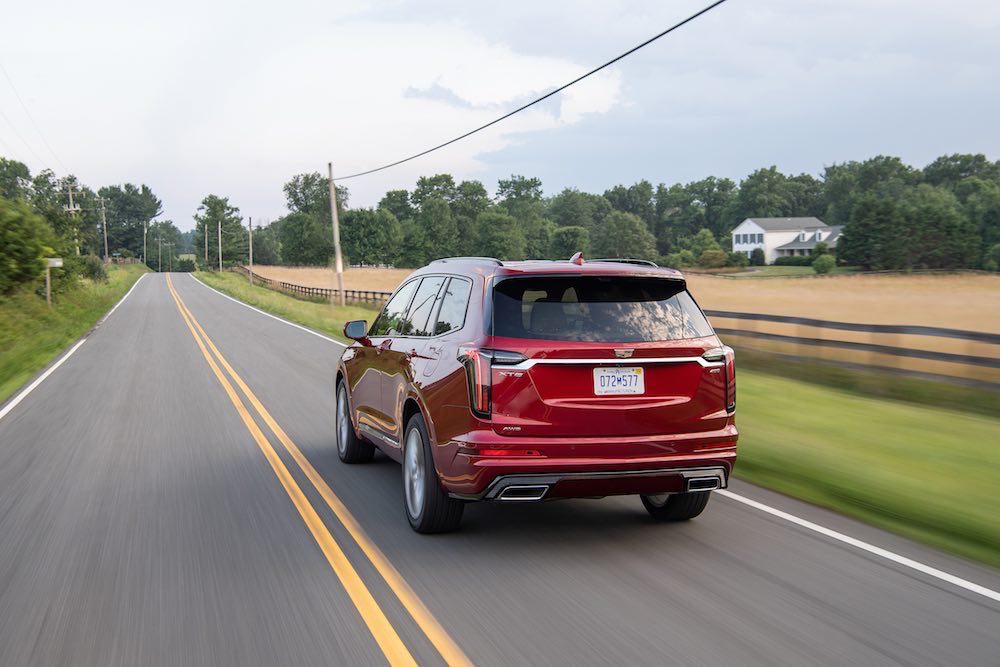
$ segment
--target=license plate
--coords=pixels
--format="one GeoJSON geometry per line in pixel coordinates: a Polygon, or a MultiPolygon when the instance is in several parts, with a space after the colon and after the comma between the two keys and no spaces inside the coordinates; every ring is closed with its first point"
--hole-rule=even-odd
{"type": "Polygon", "coordinates": [[[599,367],[594,369],[594,395],[639,395],[644,394],[644,373],[642,367],[599,367]]]}

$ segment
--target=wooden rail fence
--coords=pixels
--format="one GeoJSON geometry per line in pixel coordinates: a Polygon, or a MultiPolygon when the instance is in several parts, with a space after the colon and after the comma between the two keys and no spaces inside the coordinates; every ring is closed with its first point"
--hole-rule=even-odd
{"type": "MultiPolygon", "coordinates": [[[[255,284],[260,284],[272,289],[296,296],[328,300],[332,300],[339,296],[339,290],[335,289],[304,286],[267,278],[254,273],[253,279],[255,284]]],[[[368,304],[379,306],[391,296],[391,292],[367,290],[349,290],[344,290],[346,302],[368,304]]],[[[248,267],[241,266],[235,266],[230,269],[245,276],[249,275],[248,267]]]]}

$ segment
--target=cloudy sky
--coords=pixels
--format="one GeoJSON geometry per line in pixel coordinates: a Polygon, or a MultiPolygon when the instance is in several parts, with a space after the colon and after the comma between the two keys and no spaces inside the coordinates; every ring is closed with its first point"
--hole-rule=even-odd
{"type": "MultiPolygon", "coordinates": [[[[128,0],[37,0],[4,7],[0,54],[0,105],[0,153],[61,174],[70,171],[92,186],[130,181],[148,183],[164,201],[165,216],[186,230],[200,200],[208,193],[223,195],[257,220],[278,218],[285,211],[281,185],[294,173],[323,170],[330,159],[339,175],[370,168],[428,147],[485,122],[627,49],[707,4],[707,0],[495,2],[371,0],[285,0],[281,2],[175,1],[156,5],[128,0]]],[[[667,183],[717,175],[737,179],[758,167],[774,164],[784,171],[818,173],[829,163],[891,153],[919,166],[946,152],[982,152],[1000,159],[1000,3],[969,0],[730,0],[718,9],[543,105],[449,148],[388,171],[348,182],[353,206],[373,205],[388,188],[411,187],[418,176],[446,171],[460,179],[479,178],[493,191],[498,178],[514,173],[539,176],[549,194],[571,185],[595,192],[641,179],[667,183]]]]}

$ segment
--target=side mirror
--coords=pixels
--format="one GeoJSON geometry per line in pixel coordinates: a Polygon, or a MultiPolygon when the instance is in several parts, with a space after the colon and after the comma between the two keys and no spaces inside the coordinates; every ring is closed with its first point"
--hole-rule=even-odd
{"type": "Polygon", "coordinates": [[[367,321],[363,320],[353,320],[347,322],[344,327],[344,334],[347,338],[364,343],[367,339],[367,321]]]}

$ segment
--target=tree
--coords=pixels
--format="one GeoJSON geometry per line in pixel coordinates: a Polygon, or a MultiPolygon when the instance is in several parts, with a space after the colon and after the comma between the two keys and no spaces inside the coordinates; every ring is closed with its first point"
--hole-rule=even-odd
{"type": "Polygon", "coordinates": [[[546,211],[546,216],[559,226],[579,226],[591,231],[598,226],[612,209],[610,202],[603,196],[582,192],[574,188],[567,188],[549,200],[546,211]]]}
{"type": "Polygon", "coordinates": [[[816,274],[826,274],[833,270],[836,265],[836,261],[832,255],[827,254],[823,254],[816,257],[812,263],[812,268],[816,274]]]}
{"type": "Polygon", "coordinates": [[[793,194],[788,184],[788,178],[774,167],[758,169],[741,181],[737,195],[731,203],[727,216],[734,226],[744,219],[752,217],[779,217],[791,215],[793,203],[793,194]]]}
{"type": "Polygon", "coordinates": [[[476,255],[478,246],[478,229],[477,220],[479,215],[492,205],[486,189],[482,183],[475,180],[460,182],[456,188],[454,197],[450,203],[451,211],[458,232],[457,254],[464,255],[476,255]]]}
{"type": "Polygon", "coordinates": [[[903,246],[909,242],[905,220],[900,206],[893,200],[880,198],[870,194],[858,200],[838,242],[838,255],[845,264],[859,266],[865,269],[892,269],[905,268],[908,263],[908,250],[903,246]]]}
{"type": "Polygon", "coordinates": [[[816,258],[820,256],[825,254],[829,254],[829,247],[827,243],[822,241],[818,241],[810,251],[810,257],[816,258]]]}
{"type": "Polygon", "coordinates": [[[690,239],[689,244],[690,249],[696,258],[700,258],[705,251],[712,250],[722,250],[716,239],[710,230],[706,229],[700,229],[696,235],[690,239]]]}
{"type": "Polygon", "coordinates": [[[10,201],[0,196],[0,277],[0,294],[10,293],[19,285],[36,279],[44,269],[43,258],[50,250],[51,231],[42,217],[34,213],[24,201],[10,201]]]}
{"type": "Polygon", "coordinates": [[[482,253],[486,256],[495,257],[502,260],[516,260],[525,258],[527,248],[527,244],[520,226],[515,218],[500,211],[491,209],[480,214],[477,220],[479,230],[480,246],[482,253]]]}
{"type": "MultiPolygon", "coordinates": [[[[290,211],[304,213],[318,216],[328,224],[332,224],[330,213],[329,178],[317,172],[294,175],[283,187],[287,205],[290,211]]],[[[336,185],[338,214],[342,214],[349,201],[349,192],[346,187],[336,185]]]]}
{"type": "MultiPolygon", "coordinates": [[[[264,265],[278,265],[282,263],[279,235],[279,225],[276,221],[259,227],[255,227],[253,237],[254,263],[264,265]]],[[[197,244],[193,244],[192,252],[199,257],[197,244]]]]}
{"type": "Polygon", "coordinates": [[[416,217],[417,224],[422,227],[426,236],[431,257],[436,258],[456,256],[459,244],[458,228],[452,217],[448,203],[439,194],[425,198],[416,217]]]}
{"type": "Polygon", "coordinates": [[[750,265],[755,266],[762,266],[766,264],[766,257],[763,249],[758,247],[753,249],[750,256],[750,265]]]}
{"type": "Polygon", "coordinates": [[[456,192],[456,187],[453,177],[449,174],[438,174],[430,177],[420,177],[411,196],[411,201],[414,207],[421,208],[428,199],[433,198],[437,198],[449,203],[455,198],[456,192]]]}
{"type": "Polygon", "coordinates": [[[411,219],[415,212],[410,202],[410,194],[406,189],[388,190],[379,203],[377,208],[386,210],[393,214],[398,220],[411,219]]]}
{"type": "Polygon", "coordinates": [[[9,200],[22,199],[27,199],[30,191],[31,179],[30,171],[26,165],[16,160],[10,160],[0,157],[0,196],[9,200]]]}
{"type": "Polygon", "coordinates": [[[108,245],[112,252],[120,252],[127,251],[136,257],[141,256],[143,248],[143,230],[147,229],[152,220],[162,213],[162,203],[148,185],[126,184],[103,187],[98,190],[98,195],[105,199],[108,239],[108,245]]]}
{"type": "MultiPolygon", "coordinates": [[[[232,264],[237,262],[244,263],[248,260],[248,245],[247,230],[243,227],[239,209],[231,205],[228,198],[210,194],[203,199],[194,218],[196,225],[194,239],[194,245],[196,249],[196,256],[202,257],[207,234],[209,254],[207,269],[218,267],[219,253],[219,228],[221,224],[222,248],[222,255],[224,263],[232,264]]],[[[151,251],[147,260],[148,265],[153,258],[151,251]]],[[[307,214],[297,214],[308,218],[307,214]]]]}
{"type": "Polygon", "coordinates": [[[657,255],[655,238],[640,218],[636,215],[619,211],[614,211],[606,217],[604,222],[595,232],[591,238],[594,256],[610,258],[624,258],[655,259],[657,255]]]}
{"type": "Polygon", "coordinates": [[[587,228],[582,226],[563,226],[555,229],[552,234],[548,256],[553,259],[567,259],[577,252],[583,252],[585,256],[589,254],[590,234],[587,228]]]}
{"type": "Polygon", "coordinates": [[[984,180],[1000,180],[1000,162],[991,162],[982,154],[954,154],[939,157],[924,168],[923,173],[924,181],[930,185],[941,186],[953,189],[963,180],[967,178],[976,178],[984,180]]]}
{"type": "Polygon", "coordinates": [[[401,228],[403,236],[403,241],[398,260],[399,265],[405,267],[420,267],[427,263],[430,252],[427,237],[425,230],[412,219],[401,220],[401,228]]]}
{"type": "Polygon", "coordinates": [[[645,223],[649,231],[655,233],[657,224],[656,207],[652,197],[654,193],[652,184],[645,179],[628,187],[621,185],[616,186],[606,191],[604,195],[614,209],[635,215],[645,223]]]}
{"type": "Polygon", "coordinates": [[[300,212],[293,212],[277,221],[282,262],[286,264],[322,266],[328,265],[333,254],[332,230],[315,216],[300,212]]]}
{"type": "Polygon", "coordinates": [[[345,212],[342,239],[345,254],[354,264],[377,265],[381,264],[394,265],[399,257],[403,241],[403,231],[399,222],[392,213],[385,209],[352,209],[345,212]]]}
{"type": "Polygon", "coordinates": [[[907,218],[910,234],[908,263],[905,268],[969,268],[977,265],[981,254],[981,238],[976,224],[963,214],[959,203],[954,194],[944,188],[921,184],[911,191],[904,200],[907,207],[907,218]]]}

